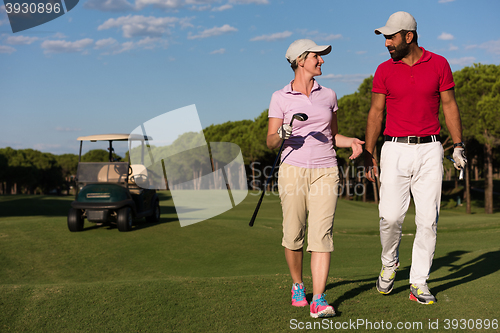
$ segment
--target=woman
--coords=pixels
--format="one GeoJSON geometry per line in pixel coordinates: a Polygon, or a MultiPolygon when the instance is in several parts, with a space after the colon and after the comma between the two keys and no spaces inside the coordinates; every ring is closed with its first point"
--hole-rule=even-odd
{"type": "Polygon", "coordinates": [[[338,195],[337,191],[339,175],[334,147],[345,148],[351,147],[353,152],[349,159],[354,159],[361,154],[363,141],[343,136],[338,133],[336,112],[338,108],[336,95],[333,90],[320,86],[313,78],[322,74],[321,67],[324,62],[322,56],[331,52],[331,46],[320,46],[308,39],[301,39],[293,42],[285,54],[295,74],[294,80],[282,89],[273,94],[269,109],[269,124],[267,138],[267,146],[271,149],[278,148],[285,139],[279,172],[278,184],[283,213],[283,237],[282,244],[285,248],[285,256],[293,282],[292,289],[292,306],[308,306],[302,279],[303,246],[307,217],[308,227],[308,245],[307,250],[311,255],[311,270],[313,282],[313,297],[310,307],[310,315],[314,318],[335,316],[335,309],[326,302],[324,293],[330,265],[330,255],[334,248],[332,235],[334,216],[338,195]],[[294,113],[304,113],[309,117],[305,122],[294,121],[293,128],[289,125],[294,113]]]}

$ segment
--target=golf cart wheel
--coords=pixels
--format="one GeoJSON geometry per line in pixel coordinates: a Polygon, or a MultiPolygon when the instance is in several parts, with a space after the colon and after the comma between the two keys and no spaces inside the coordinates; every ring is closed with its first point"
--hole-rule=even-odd
{"type": "Polygon", "coordinates": [[[161,213],[160,209],[159,200],[156,200],[154,204],[153,213],[152,215],[146,217],[146,221],[149,223],[156,223],[160,221],[160,217],[161,213]]]}
{"type": "Polygon", "coordinates": [[[118,209],[117,220],[117,224],[119,231],[130,231],[132,228],[132,224],[133,220],[131,208],[129,207],[124,207],[119,210],[118,209]]]}
{"type": "Polygon", "coordinates": [[[67,222],[69,230],[72,232],[82,231],[83,229],[84,221],[81,210],[73,208],[71,208],[68,215],[67,222]]]}

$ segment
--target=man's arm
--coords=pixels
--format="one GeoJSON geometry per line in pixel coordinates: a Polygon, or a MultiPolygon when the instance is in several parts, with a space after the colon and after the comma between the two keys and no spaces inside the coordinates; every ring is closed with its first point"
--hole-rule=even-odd
{"type": "MultiPolygon", "coordinates": [[[[458,143],[462,142],[462,128],[460,115],[459,111],[458,106],[455,99],[454,90],[450,89],[440,93],[446,125],[454,143],[458,143]]],[[[463,170],[466,166],[467,160],[466,154],[463,146],[458,146],[453,149],[453,156],[454,164],[455,168],[461,171],[459,179],[462,179],[463,175],[463,170]]]]}
{"type": "Polygon", "coordinates": [[[366,176],[369,181],[375,181],[375,176],[378,176],[377,163],[375,158],[373,155],[376,143],[381,131],[384,114],[386,95],[378,93],[372,93],[371,102],[371,107],[368,116],[365,137],[365,160],[366,176]]]}
{"type": "Polygon", "coordinates": [[[462,128],[460,115],[457,103],[456,104],[454,89],[450,89],[440,93],[441,100],[447,128],[451,136],[454,143],[462,142],[462,128]]]}

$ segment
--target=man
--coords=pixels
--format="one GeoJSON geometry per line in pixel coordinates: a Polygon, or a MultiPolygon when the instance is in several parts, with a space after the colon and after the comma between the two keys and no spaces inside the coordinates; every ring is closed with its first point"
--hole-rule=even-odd
{"type": "Polygon", "coordinates": [[[423,304],[434,304],[436,300],[427,287],[427,283],[436,245],[436,233],[441,199],[443,147],[439,140],[440,125],[438,115],[441,101],[447,125],[454,144],[453,158],[457,169],[464,168],[466,163],[459,110],[454,95],[454,84],[451,69],[445,58],[430,52],[418,46],[416,29],[417,25],[413,16],[405,12],[397,12],[390,16],[385,26],[375,30],[376,35],[383,34],[386,40],[385,44],[392,58],[378,66],[373,82],[371,107],[367,118],[365,165],[368,171],[366,178],[373,182],[378,175],[376,158],[373,154],[377,139],[381,131],[385,107],[387,113],[384,134],[385,141],[381,151],[380,168],[380,202],[379,207],[382,269],[376,284],[378,292],[388,294],[392,291],[397,270],[399,266],[399,246],[401,238],[402,224],[410,202],[410,191],[413,197],[416,209],[416,231],[413,247],[410,274],[410,299],[423,304]]]}

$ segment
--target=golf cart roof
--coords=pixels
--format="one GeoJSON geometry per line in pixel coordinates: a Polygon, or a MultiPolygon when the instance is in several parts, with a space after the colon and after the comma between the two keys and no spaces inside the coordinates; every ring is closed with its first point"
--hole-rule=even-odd
{"type": "Polygon", "coordinates": [[[148,136],[145,136],[137,134],[102,134],[98,135],[82,136],[77,138],[78,141],[121,141],[136,140],[141,141],[148,140],[152,140],[152,138],[148,136]]]}

